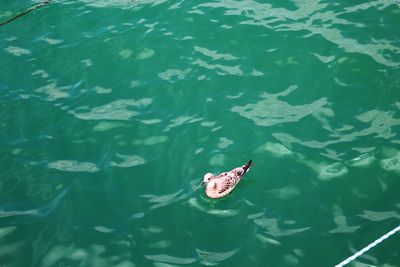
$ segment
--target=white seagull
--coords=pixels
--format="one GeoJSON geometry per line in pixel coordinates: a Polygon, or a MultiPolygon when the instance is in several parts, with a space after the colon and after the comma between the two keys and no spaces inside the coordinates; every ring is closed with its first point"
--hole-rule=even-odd
{"type": "Polygon", "coordinates": [[[239,182],[243,176],[247,173],[251,166],[254,166],[251,159],[248,163],[240,167],[234,169],[228,172],[224,172],[216,176],[210,173],[205,174],[203,180],[202,185],[206,184],[206,193],[208,197],[213,198],[220,198],[225,196],[231,192],[239,182]]]}

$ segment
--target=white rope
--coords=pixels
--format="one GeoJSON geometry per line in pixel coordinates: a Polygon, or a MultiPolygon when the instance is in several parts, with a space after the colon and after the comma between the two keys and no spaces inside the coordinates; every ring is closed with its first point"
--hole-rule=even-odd
{"type": "Polygon", "coordinates": [[[336,267],[340,267],[344,266],[349,263],[353,261],[358,257],[365,253],[367,251],[392,235],[393,235],[397,232],[400,231],[400,225],[395,228],[370,244],[345,260],[334,266],[336,267]]]}

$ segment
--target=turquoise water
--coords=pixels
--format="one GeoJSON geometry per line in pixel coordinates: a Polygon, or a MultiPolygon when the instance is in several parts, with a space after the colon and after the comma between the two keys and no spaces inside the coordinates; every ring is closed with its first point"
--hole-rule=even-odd
{"type": "MultiPolygon", "coordinates": [[[[400,224],[400,5],[398,1],[355,1],[339,3],[328,1],[189,1],[121,0],[115,1],[62,0],[54,1],[0,28],[0,266],[157,266],[334,266],[400,224]],[[200,185],[205,172],[219,173],[241,165],[251,159],[257,164],[230,195],[220,200],[209,200],[200,185]]],[[[400,234],[397,233],[352,262],[351,266],[400,266],[400,234]]],[[[1,0],[0,23],[41,2],[1,0]]]]}

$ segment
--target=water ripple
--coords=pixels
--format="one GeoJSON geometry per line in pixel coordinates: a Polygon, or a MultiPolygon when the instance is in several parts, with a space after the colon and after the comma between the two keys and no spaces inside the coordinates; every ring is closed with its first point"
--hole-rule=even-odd
{"type": "Polygon", "coordinates": [[[10,47],[5,48],[5,52],[6,51],[9,53],[19,57],[23,55],[27,55],[32,53],[28,50],[24,48],[12,46],[8,46],[10,47]]]}
{"type": "Polygon", "coordinates": [[[181,189],[177,191],[177,192],[169,194],[161,195],[142,195],[142,197],[148,198],[149,203],[156,203],[151,206],[150,209],[155,209],[170,205],[174,203],[187,198],[187,193],[182,189],[181,189]]]}
{"type": "Polygon", "coordinates": [[[201,121],[204,119],[194,116],[188,116],[182,115],[175,118],[173,118],[164,131],[168,131],[171,129],[184,124],[189,124],[201,121]]]}
{"type": "MultiPolygon", "coordinates": [[[[35,92],[46,95],[46,99],[49,101],[53,101],[64,98],[69,98],[70,96],[70,92],[71,86],[58,86],[56,82],[53,82],[49,84],[35,89],[35,92]]],[[[45,76],[46,78],[46,73],[41,72],[45,76]]]]}
{"type": "Polygon", "coordinates": [[[274,197],[279,199],[286,200],[293,198],[294,198],[300,195],[300,191],[298,187],[297,187],[293,184],[291,184],[287,186],[281,188],[268,190],[267,193],[274,197]]]}
{"type": "Polygon", "coordinates": [[[146,258],[153,261],[164,262],[174,264],[185,264],[183,265],[190,264],[196,262],[196,259],[194,258],[185,258],[172,256],[170,255],[159,254],[157,255],[145,255],[146,258]]]}
{"type": "Polygon", "coordinates": [[[159,77],[162,79],[173,83],[174,82],[179,80],[183,80],[190,72],[191,70],[192,69],[188,68],[184,70],[176,69],[169,69],[163,72],[159,73],[159,77]]]}
{"type": "Polygon", "coordinates": [[[234,60],[238,59],[238,58],[228,53],[227,54],[221,53],[217,52],[219,51],[210,50],[204,47],[194,46],[195,51],[196,51],[214,60],[234,60]]]}
{"type": "MultiPolygon", "coordinates": [[[[292,143],[298,144],[302,146],[306,146],[312,148],[325,148],[330,145],[345,142],[352,142],[356,140],[370,135],[374,135],[379,138],[390,140],[397,136],[397,132],[393,129],[399,125],[400,125],[400,119],[395,117],[395,113],[393,112],[376,110],[371,110],[355,116],[356,119],[364,124],[364,127],[358,127],[358,129],[353,129],[353,127],[345,127],[338,129],[330,129],[326,127],[324,128],[332,132],[331,133],[326,141],[320,141],[314,140],[308,141],[297,138],[287,133],[277,132],[272,135],[284,144],[290,147],[292,143]]],[[[262,109],[256,104],[249,104],[255,107],[246,113],[242,108],[241,112],[245,115],[263,125],[269,123],[272,119],[267,118],[263,119],[257,116],[256,111],[262,109]],[[267,123],[264,122],[265,119],[267,123]]],[[[272,117],[272,111],[266,114],[272,117]]],[[[282,118],[282,122],[288,119],[282,118]]],[[[278,115],[278,110],[274,112],[278,115]]],[[[362,159],[354,159],[358,161],[362,159]]],[[[369,160],[373,160],[371,157],[369,160]]]]}
{"type": "Polygon", "coordinates": [[[221,262],[226,260],[230,258],[237,253],[241,249],[236,249],[228,251],[212,252],[199,249],[195,248],[198,255],[201,259],[200,263],[201,263],[208,266],[212,266],[217,265],[221,262]]]}
{"type": "Polygon", "coordinates": [[[48,166],[49,168],[68,172],[98,172],[99,170],[96,164],[89,162],[80,162],[73,160],[57,160],[59,161],[54,161],[49,163],[48,166]]]}
{"type": "Polygon", "coordinates": [[[394,154],[390,157],[385,158],[381,160],[380,161],[380,165],[384,170],[393,172],[400,173],[400,151],[399,151],[396,149],[393,150],[394,154]]]}
{"type": "Polygon", "coordinates": [[[357,167],[366,167],[372,164],[376,159],[373,153],[363,153],[358,156],[347,161],[345,163],[350,166],[357,167]]]}
{"type": "Polygon", "coordinates": [[[145,164],[146,162],[147,161],[143,158],[137,155],[127,155],[117,154],[117,156],[123,161],[117,162],[111,161],[111,166],[119,167],[124,168],[128,168],[145,164]]]}
{"type": "Polygon", "coordinates": [[[15,203],[13,203],[13,207],[10,209],[5,208],[3,203],[3,207],[1,207],[0,214],[0,218],[15,217],[17,217],[17,220],[22,221],[27,221],[31,219],[29,218],[42,218],[47,216],[51,214],[58,206],[66,194],[69,188],[65,188],[47,204],[43,206],[29,209],[18,209],[15,207],[15,203]]]}
{"type": "Polygon", "coordinates": [[[251,120],[257,125],[262,126],[271,126],[276,124],[292,122],[296,122],[309,115],[314,115],[319,113],[323,115],[332,114],[332,110],[328,108],[328,102],[325,98],[321,98],[309,104],[301,105],[291,105],[284,101],[279,100],[278,97],[286,96],[296,89],[298,86],[290,86],[289,88],[280,93],[275,94],[263,93],[261,95],[262,100],[253,104],[247,104],[243,106],[234,106],[231,110],[238,113],[242,116],[251,120]]]}
{"type": "Polygon", "coordinates": [[[129,9],[136,6],[138,1],[134,0],[135,1],[129,0],[115,0],[111,1],[105,0],[95,0],[97,1],[89,0],[79,0],[82,2],[86,3],[88,7],[89,6],[98,8],[117,7],[115,8],[129,9]]]}
{"type": "Polygon", "coordinates": [[[350,233],[354,232],[360,228],[360,226],[350,226],[348,222],[347,218],[343,213],[343,212],[342,208],[338,205],[334,205],[333,210],[333,219],[335,223],[337,226],[336,228],[329,231],[329,233],[350,233]]]}
{"type": "Polygon", "coordinates": [[[63,43],[64,41],[62,40],[50,38],[43,38],[41,39],[51,45],[55,45],[63,43]]]}
{"type": "Polygon", "coordinates": [[[375,39],[373,43],[364,43],[355,39],[348,37],[345,30],[365,28],[365,24],[358,22],[354,22],[339,17],[345,14],[355,12],[361,13],[369,8],[384,9],[396,4],[394,1],[390,3],[384,0],[371,1],[367,3],[345,8],[345,11],[333,12],[334,8],[328,8],[330,4],[322,3],[318,0],[304,2],[294,1],[297,7],[292,10],[274,6],[268,3],[260,3],[256,1],[249,1],[243,2],[231,0],[209,2],[198,5],[199,9],[211,8],[216,9],[220,8],[225,10],[225,15],[232,16],[237,16],[241,19],[240,24],[259,27],[260,26],[277,31],[308,32],[304,37],[309,37],[313,35],[320,35],[328,41],[335,44],[340,48],[349,53],[357,53],[369,56],[378,63],[390,67],[399,67],[400,63],[395,60],[396,56],[400,51],[400,47],[394,42],[383,39],[379,40],[375,39]]]}
{"type": "Polygon", "coordinates": [[[127,127],[127,125],[123,123],[119,122],[101,121],[99,123],[94,126],[93,131],[96,132],[103,132],[111,130],[115,128],[118,128],[127,127]]]}
{"type": "Polygon", "coordinates": [[[70,111],[75,117],[80,119],[87,120],[128,120],[132,117],[141,114],[137,111],[131,110],[129,109],[133,107],[138,108],[146,107],[152,103],[152,99],[148,98],[145,98],[137,100],[129,99],[124,99],[116,100],[110,103],[98,107],[92,108],[89,112],[82,111],[83,108],[80,108],[77,110],[70,111]]]}
{"type": "Polygon", "coordinates": [[[290,230],[289,226],[291,223],[284,222],[284,224],[282,228],[280,225],[278,220],[274,218],[270,218],[262,217],[263,218],[258,218],[254,219],[255,224],[261,227],[267,231],[265,232],[275,237],[286,236],[288,236],[300,233],[311,229],[311,227],[291,228],[290,230]],[[282,229],[284,227],[286,229],[282,229]]]}
{"type": "Polygon", "coordinates": [[[205,207],[205,205],[203,205],[195,198],[190,198],[188,201],[189,205],[203,212],[214,215],[218,217],[230,217],[239,214],[239,210],[229,209],[218,209],[205,207]]]}
{"type": "Polygon", "coordinates": [[[192,64],[197,66],[205,68],[211,70],[216,70],[216,73],[222,76],[227,75],[236,75],[240,76],[243,75],[243,71],[241,69],[239,65],[231,66],[229,66],[221,64],[210,64],[203,60],[199,59],[196,59],[192,64]]]}
{"type": "MultiPolygon", "coordinates": [[[[105,245],[101,244],[92,244],[87,247],[79,247],[75,244],[69,244],[68,246],[60,245],[54,245],[48,248],[43,256],[40,261],[40,266],[46,267],[53,266],[62,265],[64,261],[74,262],[79,265],[98,266],[110,266],[129,267],[133,267],[137,266],[132,262],[118,256],[111,257],[105,254],[106,249],[105,245]]],[[[124,243],[120,242],[113,245],[119,245],[119,248],[130,247],[130,243],[124,243]]]]}
{"type": "Polygon", "coordinates": [[[390,219],[400,219],[400,215],[398,212],[394,211],[379,212],[375,211],[365,210],[364,209],[363,214],[357,215],[359,216],[370,221],[376,222],[378,221],[382,221],[390,219]]]}
{"type": "Polygon", "coordinates": [[[167,141],[168,139],[168,137],[164,135],[159,135],[161,136],[151,136],[145,139],[136,139],[133,143],[134,145],[138,145],[151,146],[163,143],[167,141]]]}

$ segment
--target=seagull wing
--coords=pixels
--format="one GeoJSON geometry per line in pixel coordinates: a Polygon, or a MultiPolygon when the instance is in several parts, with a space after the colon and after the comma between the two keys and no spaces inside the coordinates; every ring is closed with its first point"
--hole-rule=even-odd
{"type": "Polygon", "coordinates": [[[224,178],[219,189],[219,192],[220,194],[224,192],[234,188],[235,185],[238,177],[233,173],[228,173],[224,178]]]}

